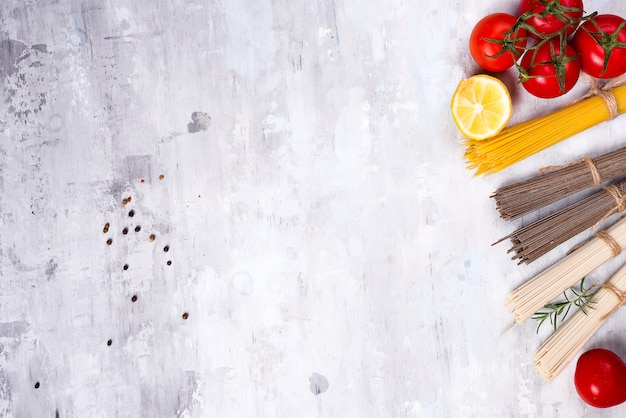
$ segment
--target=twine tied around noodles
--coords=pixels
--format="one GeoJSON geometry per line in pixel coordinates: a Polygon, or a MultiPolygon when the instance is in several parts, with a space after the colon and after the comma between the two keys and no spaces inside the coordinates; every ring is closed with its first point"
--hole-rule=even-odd
{"type": "Polygon", "coordinates": [[[622,249],[618,242],[607,232],[605,231],[601,231],[596,234],[597,237],[601,239],[608,245],[612,252],[612,257],[616,257],[621,253],[622,249]]]}
{"type": "MultiPolygon", "coordinates": [[[[583,73],[590,85],[590,89],[582,96],[565,104],[566,107],[575,104],[593,96],[599,96],[605,103],[609,112],[609,121],[619,116],[619,108],[617,100],[615,96],[611,90],[616,87],[626,84],[626,73],[620,76],[612,79],[599,88],[597,80],[585,73],[583,73]]],[[[587,163],[593,177],[594,183],[596,186],[600,184],[600,175],[595,165],[591,159],[587,157],[583,157],[578,161],[587,163]]],[[[540,172],[550,171],[574,165],[578,162],[564,165],[549,166],[541,168],[540,172]]]]}
{"type": "Polygon", "coordinates": [[[601,177],[599,172],[597,168],[592,159],[587,157],[583,157],[580,161],[586,163],[592,176],[593,180],[593,184],[596,186],[600,185],[601,181],[601,177]]]}
{"type": "Polygon", "coordinates": [[[612,208],[594,225],[593,229],[594,229],[605,220],[609,217],[615,213],[623,212],[626,208],[625,203],[626,198],[621,192],[619,187],[613,184],[604,187],[604,190],[610,194],[614,198],[616,205],[612,208]]]}
{"type": "Polygon", "coordinates": [[[584,95],[577,99],[568,103],[568,105],[577,103],[592,96],[599,96],[605,103],[609,112],[609,121],[619,116],[619,109],[617,100],[611,89],[625,83],[626,82],[626,78],[622,77],[618,77],[611,80],[601,87],[599,87],[596,79],[584,73],[591,87],[584,95]]]}
{"type": "MultiPolygon", "coordinates": [[[[606,231],[599,231],[594,236],[604,241],[608,245],[611,250],[613,258],[616,257],[621,253],[622,249],[618,242],[606,231]]],[[[584,241],[577,244],[571,248],[566,252],[566,255],[569,255],[580,248],[588,243],[594,237],[591,237],[584,241]]],[[[600,223],[600,220],[596,225],[600,223]]]]}
{"type": "Polygon", "coordinates": [[[610,316],[616,311],[623,306],[626,305],[626,292],[620,289],[609,281],[600,286],[600,287],[608,290],[615,295],[618,299],[619,303],[610,311],[604,315],[601,319],[604,320],[610,316]]]}
{"type": "Polygon", "coordinates": [[[538,170],[542,173],[547,171],[551,171],[568,167],[573,166],[579,163],[585,163],[589,170],[592,177],[594,186],[599,186],[602,181],[600,173],[597,167],[592,159],[588,157],[582,157],[579,161],[571,163],[564,165],[556,165],[543,167],[538,170]]]}

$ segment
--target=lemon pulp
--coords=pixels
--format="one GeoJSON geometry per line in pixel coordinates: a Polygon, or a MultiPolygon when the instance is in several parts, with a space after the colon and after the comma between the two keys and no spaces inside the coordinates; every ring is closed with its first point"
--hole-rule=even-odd
{"type": "Polygon", "coordinates": [[[509,92],[503,82],[492,76],[482,74],[473,76],[468,79],[460,81],[453,95],[451,106],[453,119],[461,133],[469,139],[482,140],[492,137],[501,131],[506,125],[512,115],[512,104],[509,92]]]}

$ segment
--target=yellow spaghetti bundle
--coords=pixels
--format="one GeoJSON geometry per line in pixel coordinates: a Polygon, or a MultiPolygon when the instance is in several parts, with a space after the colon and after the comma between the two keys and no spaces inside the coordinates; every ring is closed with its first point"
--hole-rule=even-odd
{"type": "Polygon", "coordinates": [[[615,273],[611,279],[601,286],[595,295],[590,299],[589,304],[584,310],[579,310],[569,319],[549,338],[537,349],[535,357],[535,368],[546,380],[551,380],[559,374],[612,314],[626,302],[626,264],[615,273]]]}
{"type": "Polygon", "coordinates": [[[481,141],[467,140],[465,156],[468,169],[476,169],[476,175],[495,173],[519,161],[602,122],[612,119],[622,113],[626,112],[626,85],[612,88],[607,84],[604,89],[593,88],[591,96],[548,114],[507,128],[489,139],[481,141]]]}

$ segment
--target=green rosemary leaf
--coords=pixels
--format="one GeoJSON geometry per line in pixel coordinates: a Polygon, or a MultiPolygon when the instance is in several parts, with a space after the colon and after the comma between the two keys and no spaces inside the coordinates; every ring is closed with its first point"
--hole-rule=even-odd
{"type": "Polygon", "coordinates": [[[585,287],[585,277],[583,277],[577,286],[573,286],[569,289],[563,292],[564,301],[553,302],[546,304],[543,309],[535,313],[531,318],[538,321],[537,334],[541,326],[548,319],[554,331],[556,331],[559,324],[564,321],[573,306],[577,307],[586,314],[586,308],[594,309],[590,300],[597,292],[597,286],[585,287]]]}

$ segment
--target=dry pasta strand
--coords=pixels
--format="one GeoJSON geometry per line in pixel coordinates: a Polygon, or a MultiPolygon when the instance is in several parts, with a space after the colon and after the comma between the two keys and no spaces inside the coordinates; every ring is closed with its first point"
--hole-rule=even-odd
{"type": "Polygon", "coordinates": [[[535,368],[543,377],[550,381],[559,374],[605,322],[615,310],[624,304],[624,292],[626,292],[626,263],[604,284],[590,300],[587,308],[577,311],[551,336],[537,349],[535,356],[535,368]]]}
{"type": "MultiPolygon", "coordinates": [[[[613,118],[605,100],[597,95],[585,99],[543,116],[508,127],[492,138],[481,141],[467,140],[465,156],[468,169],[475,170],[475,175],[483,175],[495,173],[515,163],[598,124],[613,118]]],[[[626,85],[621,85],[610,90],[616,98],[618,114],[624,113],[626,109],[626,85]]]]}
{"type": "Polygon", "coordinates": [[[499,240],[498,243],[506,239],[511,239],[513,245],[508,252],[514,253],[512,259],[519,259],[521,263],[531,263],[566,241],[584,231],[599,224],[613,214],[624,211],[625,207],[624,201],[626,194],[626,180],[609,185],[590,196],[521,228],[499,240]]]}
{"type": "Polygon", "coordinates": [[[514,314],[516,323],[522,323],[572,285],[610,259],[616,256],[616,249],[620,250],[626,248],[626,218],[622,217],[599,236],[596,236],[548,268],[520,286],[510,294],[505,306],[514,314]],[[607,235],[613,242],[607,243],[607,235]]]}
{"type": "Polygon", "coordinates": [[[605,181],[615,179],[626,174],[626,146],[594,158],[584,157],[577,161],[561,167],[552,167],[550,171],[542,170],[541,174],[522,181],[500,187],[490,196],[495,200],[497,209],[502,219],[513,220],[556,202],[582,190],[601,185],[605,181]]]}

